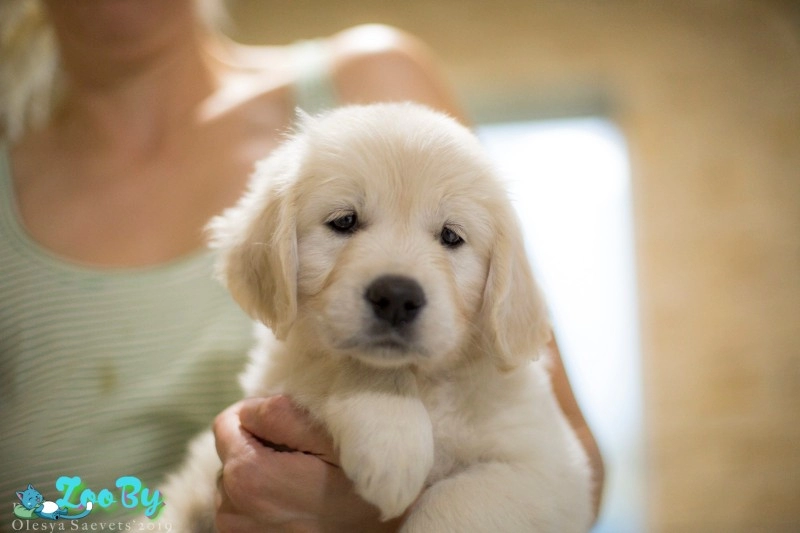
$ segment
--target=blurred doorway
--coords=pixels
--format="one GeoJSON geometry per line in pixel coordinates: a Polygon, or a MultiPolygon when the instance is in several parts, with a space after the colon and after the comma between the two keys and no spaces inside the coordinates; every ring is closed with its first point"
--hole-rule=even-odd
{"type": "Polygon", "coordinates": [[[540,283],[548,299],[562,355],[576,395],[600,445],[606,464],[606,481],[603,510],[594,533],[638,533],[644,530],[643,436],[641,387],[629,161],[625,140],[613,123],[600,117],[572,119],[482,124],[475,128],[503,175],[523,225],[527,249],[540,283]]]}

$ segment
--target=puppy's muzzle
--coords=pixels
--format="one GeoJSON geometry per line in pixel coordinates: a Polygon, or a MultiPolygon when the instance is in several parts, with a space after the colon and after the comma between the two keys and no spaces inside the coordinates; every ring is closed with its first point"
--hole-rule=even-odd
{"type": "Polygon", "coordinates": [[[413,322],[427,302],[424,291],[418,282],[411,278],[397,275],[386,275],[377,278],[367,287],[364,296],[371,307],[376,318],[383,323],[388,325],[395,329],[399,329],[413,322]]]}

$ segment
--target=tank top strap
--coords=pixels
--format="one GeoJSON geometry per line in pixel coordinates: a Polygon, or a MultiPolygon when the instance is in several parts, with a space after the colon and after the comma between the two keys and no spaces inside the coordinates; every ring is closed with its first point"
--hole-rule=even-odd
{"type": "Polygon", "coordinates": [[[323,39],[300,41],[294,44],[293,56],[296,72],[296,81],[294,85],[294,98],[295,106],[310,114],[316,113],[337,106],[338,98],[332,77],[332,58],[329,43],[323,39]]]}

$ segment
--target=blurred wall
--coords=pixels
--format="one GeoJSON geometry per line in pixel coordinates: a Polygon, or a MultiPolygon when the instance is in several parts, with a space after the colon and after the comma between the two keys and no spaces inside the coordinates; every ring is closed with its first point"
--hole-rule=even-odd
{"type": "Polygon", "coordinates": [[[232,0],[229,7],[237,25],[231,33],[244,42],[277,44],[331,33],[358,22],[392,23],[420,36],[433,47],[466,106],[477,115],[513,117],[514,110],[498,102],[516,102],[521,113],[567,114],[594,110],[610,114],[627,135],[632,159],[645,395],[649,530],[660,532],[800,531],[800,204],[800,12],[795,1],[710,0],[657,2],[581,0],[457,0],[431,1],[297,0],[292,2],[232,0]]]}

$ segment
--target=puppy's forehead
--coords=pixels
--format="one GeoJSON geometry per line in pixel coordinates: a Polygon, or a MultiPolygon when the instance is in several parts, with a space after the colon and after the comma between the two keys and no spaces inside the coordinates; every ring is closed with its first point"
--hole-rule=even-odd
{"type": "Polygon", "coordinates": [[[447,117],[415,106],[387,105],[342,109],[308,125],[306,131],[308,145],[305,173],[312,175],[320,194],[324,188],[332,196],[361,196],[364,202],[370,202],[372,197],[386,204],[388,199],[397,202],[412,202],[416,205],[456,200],[476,202],[497,196],[500,187],[477,139],[464,127],[447,117]]]}

